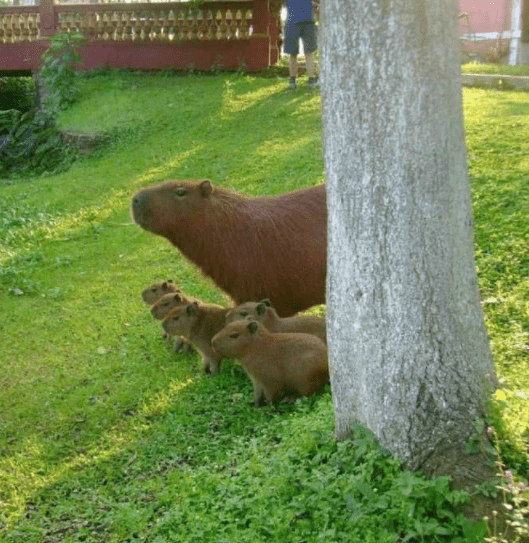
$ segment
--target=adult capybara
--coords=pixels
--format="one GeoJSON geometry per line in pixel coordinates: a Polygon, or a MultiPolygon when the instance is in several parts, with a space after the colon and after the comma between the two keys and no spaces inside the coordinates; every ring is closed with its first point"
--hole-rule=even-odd
{"type": "Polygon", "coordinates": [[[291,399],[298,396],[310,395],[321,389],[329,379],[327,349],[324,343],[315,336],[302,333],[271,333],[262,324],[252,320],[240,320],[229,324],[212,338],[213,349],[221,356],[238,358],[254,385],[254,405],[259,406],[265,401],[269,403],[284,399],[291,399]]]}
{"type": "Polygon", "coordinates": [[[242,320],[250,318],[262,323],[270,332],[277,333],[305,333],[314,335],[318,337],[326,344],[326,323],[324,318],[312,315],[297,315],[290,317],[280,318],[268,299],[264,299],[259,302],[247,302],[229,310],[226,316],[226,323],[242,320]]]}
{"type": "Polygon", "coordinates": [[[151,305],[155,303],[163,296],[169,293],[180,293],[180,290],[174,283],[171,279],[164,281],[159,281],[154,283],[142,292],[142,298],[147,304],[151,305]]]}
{"type": "Polygon", "coordinates": [[[144,229],[166,238],[193,262],[238,304],[248,301],[269,298],[280,316],[290,316],[302,310],[325,301],[327,218],[325,186],[321,185],[273,196],[249,197],[212,185],[209,180],[199,181],[172,180],[140,191],[132,198],[132,214],[135,222],[144,229]]]}
{"type": "Polygon", "coordinates": [[[203,355],[203,367],[205,372],[213,374],[218,373],[222,357],[212,349],[211,342],[213,336],[219,332],[225,325],[225,317],[228,309],[216,305],[195,302],[178,307],[172,310],[163,321],[163,329],[171,336],[182,336],[190,342],[203,355]]]}

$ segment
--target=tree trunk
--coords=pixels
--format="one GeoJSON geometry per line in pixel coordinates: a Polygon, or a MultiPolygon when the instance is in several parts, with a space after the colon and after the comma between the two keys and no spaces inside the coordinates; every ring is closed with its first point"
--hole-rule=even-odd
{"type": "Polygon", "coordinates": [[[471,207],[463,128],[459,57],[456,27],[457,3],[449,0],[326,0],[322,2],[322,39],[321,62],[324,155],[327,179],[328,235],[327,312],[332,391],[334,400],[337,439],[346,436],[355,422],[366,426],[410,469],[420,468],[429,473],[447,472],[443,460],[450,451],[460,453],[475,430],[475,421],[483,416],[484,404],[496,380],[480,307],[473,252],[471,207]]]}

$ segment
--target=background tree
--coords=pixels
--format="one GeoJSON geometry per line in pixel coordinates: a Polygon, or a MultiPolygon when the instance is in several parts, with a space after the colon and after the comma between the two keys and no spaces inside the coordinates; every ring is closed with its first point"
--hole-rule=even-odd
{"type": "Polygon", "coordinates": [[[322,4],[321,74],[322,78],[324,155],[328,187],[329,233],[327,308],[332,390],[334,399],[337,437],[342,439],[356,422],[371,428],[381,443],[412,469],[421,469],[428,474],[451,473],[456,479],[470,476],[475,459],[468,460],[464,447],[476,430],[475,421],[483,416],[485,403],[495,377],[481,311],[474,264],[470,199],[463,128],[459,57],[456,29],[457,1],[451,0],[325,0],[322,4]]]}

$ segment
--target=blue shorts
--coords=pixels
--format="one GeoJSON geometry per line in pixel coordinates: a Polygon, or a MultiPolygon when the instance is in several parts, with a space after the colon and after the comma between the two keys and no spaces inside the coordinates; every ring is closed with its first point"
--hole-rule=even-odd
{"type": "Polygon", "coordinates": [[[287,21],[285,25],[283,50],[286,54],[293,55],[298,55],[299,51],[299,39],[303,41],[304,53],[313,53],[317,48],[317,43],[316,28],[314,22],[306,21],[308,22],[288,23],[287,21]]]}

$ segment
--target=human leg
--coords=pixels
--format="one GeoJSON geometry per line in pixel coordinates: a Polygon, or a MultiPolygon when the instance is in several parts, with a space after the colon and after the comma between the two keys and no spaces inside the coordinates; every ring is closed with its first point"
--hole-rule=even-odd
{"type": "Polygon", "coordinates": [[[310,53],[305,53],[306,70],[308,78],[315,78],[315,62],[314,55],[311,51],[310,53]]]}
{"type": "Polygon", "coordinates": [[[297,54],[291,54],[289,57],[289,70],[290,80],[289,87],[293,90],[296,86],[296,79],[298,71],[298,65],[297,54]]]}
{"type": "Polygon", "coordinates": [[[301,33],[301,36],[303,43],[305,57],[307,76],[308,74],[308,85],[311,89],[318,85],[316,74],[316,68],[314,54],[317,48],[317,38],[316,27],[313,23],[309,22],[303,25],[301,33]]]}
{"type": "Polygon", "coordinates": [[[283,49],[285,53],[289,55],[289,72],[290,78],[289,89],[296,89],[296,80],[298,69],[298,63],[297,59],[299,51],[299,41],[300,37],[299,34],[300,30],[299,25],[295,24],[286,23],[285,28],[283,49]]]}

